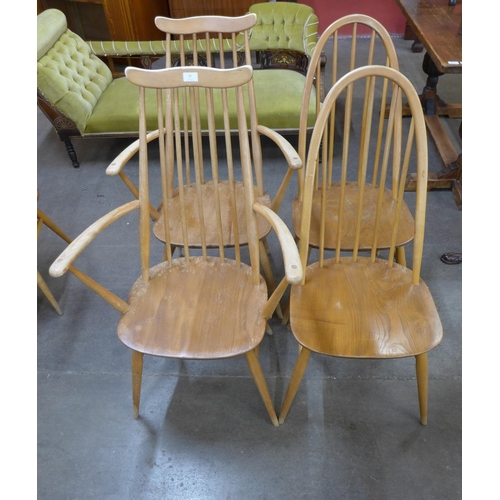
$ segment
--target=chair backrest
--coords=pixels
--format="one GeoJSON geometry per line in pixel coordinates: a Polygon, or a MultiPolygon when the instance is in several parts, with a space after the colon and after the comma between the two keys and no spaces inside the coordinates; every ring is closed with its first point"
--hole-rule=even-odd
{"type": "Polygon", "coordinates": [[[77,35],[67,28],[66,16],[60,11],[55,9],[47,9],[37,16],[37,83],[38,91],[48,103],[74,122],[79,131],[83,134],[88,119],[92,114],[94,108],[102,94],[112,81],[112,73],[105,63],[92,53],[88,44],[77,35]]]}
{"type": "Polygon", "coordinates": [[[397,70],[384,66],[373,65],[355,69],[337,81],[324,100],[312,134],[308,152],[303,196],[300,244],[302,264],[306,267],[310,237],[310,230],[314,225],[320,233],[319,260],[321,266],[325,255],[325,220],[335,218],[338,222],[336,228],[335,258],[339,261],[342,240],[349,232],[354,234],[354,246],[351,258],[356,262],[363,230],[362,215],[367,193],[373,194],[370,184],[376,188],[375,212],[370,258],[374,260],[379,250],[377,243],[380,233],[383,199],[390,168],[397,171],[392,181],[398,183],[390,224],[391,230],[388,262],[392,267],[398,230],[399,215],[403,206],[404,183],[409,172],[417,172],[415,220],[415,235],[413,249],[413,282],[418,285],[423,245],[427,183],[427,140],[424,116],[417,92],[409,80],[397,70]],[[312,212],[312,201],[314,193],[318,186],[324,191],[333,182],[338,184],[339,198],[328,205],[324,196],[317,214],[312,212]],[[335,120],[339,120],[336,108],[342,100],[347,103],[341,126],[343,135],[339,158],[333,163],[335,120]],[[354,212],[348,205],[348,189],[354,185],[358,192],[356,216],[346,220],[345,214],[354,212]],[[353,121],[350,101],[359,106],[359,121],[356,134],[352,131],[353,121]],[[402,99],[407,100],[412,117],[403,121],[400,104],[402,99]],[[336,176],[332,179],[330,170],[334,170],[334,165],[338,167],[336,176]],[[379,116],[385,114],[387,108],[388,118],[380,121],[379,116]],[[374,166],[374,172],[370,173],[369,165],[374,166]],[[387,99],[382,98],[387,90],[387,99]],[[354,182],[349,182],[351,174],[354,182]],[[354,168],[348,169],[352,162],[354,168]]]}
{"type": "MultiPolygon", "coordinates": [[[[234,212],[230,218],[232,227],[228,229],[237,235],[240,230],[247,233],[250,258],[255,284],[260,282],[259,245],[257,233],[257,218],[252,209],[255,198],[255,179],[249,133],[245,108],[248,104],[248,85],[252,77],[252,67],[246,66],[229,69],[208,68],[197,66],[146,70],[128,67],[125,73],[130,82],[139,87],[140,118],[139,180],[140,226],[143,279],[148,280],[150,229],[148,175],[148,141],[146,121],[146,89],[152,89],[156,92],[159,138],[158,142],[163,196],[162,208],[166,239],[166,259],[170,264],[173,260],[169,241],[170,211],[168,192],[174,184],[178,187],[185,259],[190,260],[193,251],[188,244],[188,234],[192,230],[191,221],[187,219],[185,205],[189,201],[185,195],[189,186],[197,190],[198,218],[194,227],[200,233],[198,238],[201,242],[201,254],[206,260],[208,253],[205,231],[206,218],[215,218],[217,223],[219,257],[224,261],[228,251],[224,246],[224,233],[228,228],[223,227],[223,219],[219,178],[223,176],[221,164],[226,171],[227,186],[232,196],[229,210],[235,212],[236,206],[235,179],[240,178],[243,183],[244,208],[246,215],[243,222],[234,212]],[[231,105],[235,108],[238,121],[236,145],[231,135],[228,110],[231,105]],[[213,182],[213,206],[206,206],[202,192],[209,176],[213,182]],[[205,118],[208,125],[208,142],[203,148],[202,122],[205,118]],[[222,105],[220,110],[215,109],[216,94],[222,105]],[[216,122],[216,114],[221,114],[223,118],[221,125],[216,122]],[[192,171],[191,178],[187,181],[187,171],[192,171]],[[209,168],[204,169],[204,163],[210,164],[209,168]],[[244,228],[238,227],[240,223],[246,224],[244,228]]],[[[239,239],[235,236],[234,259],[239,264],[241,260],[239,239]]]]}
{"type": "MultiPolygon", "coordinates": [[[[160,30],[166,33],[166,67],[185,66],[205,66],[223,69],[239,67],[243,65],[252,65],[252,59],[249,42],[251,29],[255,26],[257,18],[255,14],[247,14],[239,17],[209,16],[203,16],[180,19],[157,17],[154,22],[160,30]]],[[[260,197],[264,194],[262,167],[262,155],[260,139],[257,131],[258,121],[253,78],[246,83],[244,93],[248,95],[247,106],[248,116],[247,125],[252,137],[251,145],[255,169],[257,192],[260,197]]],[[[216,94],[214,98],[216,129],[220,131],[225,130],[226,124],[221,120],[226,116],[222,111],[225,105],[229,105],[231,120],[229,124],[233,131],[239,129],[239,124],[236,118],[235,107],[235,100],[231,97],[225,104],[222,98],[222,94],[216,94]]],[[[201,128],[205,131],[209,130],[208,117],[205,113],[206,105],[204,92],[199,92],[201,128]]],[[[189,130],[187,122],[184,122],[184,134],[189,130]]],[[[231,95],[235,91],[229,88],[227,92],[231,95]]]]}
{"type": "MultiPolygon", "coordinates": [[[[358,14],[353,14],[341,18],[334,22],[323,32],[318,41],[310,62],[306,79],[300,121],[298,153],[300,157],[305,161],[308,135],[307,126],[310,99],[316,99],[316,114],[319,113],[322,99],[339,78],[357,67],[376,64],[389,66],[398,70],[399,66],[396,52],[391,37],[383,25],[369,16],[358,14]],[[358,26],[368,27],[371,31],[368,42],[359,43],[358,32],[358,26]],[[339,45],[349,43],[351,47],[349,58],[345,60],[339,57],[339,45]],[[328,59],[329,73],[324,72],[326,58],[328,59]],[[311,91],[316,87],[316,92],[311,91]],[[347,29],[351,33],[346,33],[347,29]]],[[[299,180],[299,194],[301,189],[301,184],[299,180]]],[[[298,178],[302,181],[300,173],[298,178]]]]}

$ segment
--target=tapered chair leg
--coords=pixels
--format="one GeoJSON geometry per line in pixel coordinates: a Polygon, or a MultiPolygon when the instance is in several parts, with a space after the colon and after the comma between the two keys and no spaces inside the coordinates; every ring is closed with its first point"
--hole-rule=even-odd
{"type": "MultiPolygon", "coordinates": [[[[259,243],[259,248],[260,262],[263,274],[269,291],[269,295],[272,294],[276,287],[274,280],[272,269],[266,248],[266,244],[261,240],[259,243]]],[[[283,315],[279,302],[276,308],[276,313],[279,319],[283,319],[283,315]]]]}
{"type": "Polygon", "coordinates": [[[37,273],[37,284],[40,289],[44,294],[59,315],[63,314],[61,309],[53,295],[43,279],[43,278],[38,270],[37,273]]]}
{"type": "Polygon", "coordinates": [[[246,356],[250,371],[253,377],[260,394],[274,426],[276,427],[279,425],[277,417],[270,395],[260,363],[259,363],[256,350],[255,349],[246,353],[246,356]]]}
{"type": "Polygon", "coordinates": [[[57,235],[69,244],[73,241],[68,237],[46,214],[39,209],[37,209],[37,216],[39,220],[40,220],[57,235]]]}
{"type": "Polygon", "coordinates": [[[302,347],[299,352],[298,358],[294,367],[285,398],[279,417],[279,424],[283,423],[287,415],[306,369],[311,352],[308,348],[302,347]]]}
{"type": "Polygon", "coordinates": [[[417,382],[419,402],[420,414],[420,420],[422,425],[427,425],[428,389],[428,360],[427,355],[428,354],[424,353],[416,356],[416,368],[417,382]]]}
{"type": "Polygon", "coordinates": [[[132,392],[133,404],[134,418],[138,418],[139,414],[140,397],[141,389],[142,378],[143,362],[143,353],[132,350],[132,392]]]}
{"type": "Polygon", "coordinates": [[[404,245],[399,247],[396,247],[395,252],[395,254],[396,262],[401,265],[405,267],[406,267],[406,258],[404,245]]]}

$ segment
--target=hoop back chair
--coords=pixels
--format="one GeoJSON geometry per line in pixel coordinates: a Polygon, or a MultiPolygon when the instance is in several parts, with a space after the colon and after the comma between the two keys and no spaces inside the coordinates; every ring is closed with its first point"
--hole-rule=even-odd
{"type": "Polygon", "coordinates": [[[196,66],[150,70],[127,67],[125,76],[138,88],[140,108],[139,198],[106,215],[75,240],[51,267],[51,275],[58,276],[68,270],[80,278],[82,274],[72,266],[72,262],[91,239],[105,227],[126,213],[139,209],[139,229],[142,273],[125,301],[83,277],[84,281],[122,313],[118,326],[118,337],[132,352],[132,375],[134,416],[139,414],[140,389],[144,354],[181,359],[220,359],[244,355],[273,424],[279,425],[257,355],[258,347],[264,335],[267,320],[272,314],[280,298],[281,288],[268,298],[268,291],[259,269],[259,219],[265,219],[276,231],[284,250],[286,278],[292,282],[301,281],[302,273],[298,251],[291,234],[278,216],[257,199],[254,179],[255,175],[245,109],[246,88],[252,77],[252,67],[246,66],[230,69],[205,68],[196,66]],[[146,121],[148,100],[146,94],[149,89],[154,92],[157,112],[158,146],[163,192],[162,212],[166,238],[165,261],[150,267],[150,241],[149,160],[151,153],[146,121]],[[228,172],[227,189],[231,194],[231,204],[225,207],[221,200],[224,188],[214,181],[210,207],[200,196],[206,184],[202,171],[201,145],[202,112],[206,112],[209,134],[208,170],[216,180],[222,168],[222,156],[228,172]],[[186,187],[186,164],[194,163],[195,174],[191,182],[198,194],[197,202],[201,248],[194,250],[190,248],[189,195],[190,187],[186,187]],[[246,231],[250,263],[244,263],[237,235],[230,253],[224,244],[225,209],[231,210],[230,230],[236,235],[246,231]],[[172,254],[169,227],[173,217],[180,217],[184,258],[174,258],[172,254]],[[210,250],[205,221],[213,217],[217,222],[217,248],[210,250]],[[228,106],[235,106],[238,118],[237,144],[233,144],[230,130],[228,106]],[[179,213],[171,210],[167,190],[174,184],[179,188],[179,213]],[[215,97],[218,93],[224,106],[222,132],[216,122],[215,97]],[[189,116],[191,133],[183,137],[183,120],[180,116],[189,116]],[[236,188],[237,165],[241,170],[242,189],[236,188]],[[241,206],[246,217],[238,217],[236,212],[241,206]],[[204,110],[200,104],[202,94],[207,102],[204,110]],[[236,195],[244,198],[244,204],[238,205],[236,195]]]}
{"type": "Polygon", "coordinates": [[[290,302],[290,322],[292,331],[299,344],[299,355],[293,371],[280,416],[280,422],[284,421],[306,368],[311,352],[329,356],[364,359],[377,359],[415,357],[421,421],[425,426],[427,419],[428,380],[427,352],[436,347],[442,339],[442,326],[430,291],[420,277],[424,237],[427,184],[427,141],[424,117],[417,93],[407,78],[394,69],[376,65],[356,69],[344,76],[332,87],[323,104],[312,135],[308,155],[303,195],[300,252],[305,277],[300,285],[292,286],[290,302]],[[340,98],[346,95],[357,82],[364,88],[364,82],[368,83],[366,98],[362,159],[360,169],[358,217],[351,222],[349,211],[349,186],[346,169],[348,150],[343,150],[342,176],[339,186],[339,200],[333,207],[324,196],[318,218],[314,223],[320,227],[319,260],[306,268],[315,214],[314,200],[318,168],[326,168],[331,143],[327,140],[331,129],[331,112],[340,98]],[[371,229],[370,257],[359,257],[365,227],[361,215],[365,198],[371,196],[366,174],[366,155],[374,105],[374,95],[377,84],[388,80],[390,111],[387,125],[389,132],[383,144],[382,179],[386,176],[396,125],[399,121],[401,94],[407,99],[412,113],[411,123],[401,132],[405,135],[404,150],[396,160],[402,164],[398,196],[391,219],[385,223],[391,226],[391,244],[386,259],[377,257],[382,226],[383,191],[379,191],[374,210],[374,225],[371,229]],[[394,252],[401,226],[399,214],[403,207],[403,186],[412,161],[418,178],[415,213],[415,237],[413,243],[412,270],[394,261],[394,252]],[[339,218],[334,257],[326,258],[323,238],[328,222],[332,216],[339,218]],[[352,255],[341,254],[342,241],[352,231],[354,238],[352,255]],[[320,167],[317,159],[321,153],[323,162],[320,167]],[[353,222],[355,227],[345,227],[353,222]]]}
{"type": "MultiPolygon", "coordinates": [[[[319,39],[311,60],[306,79],[300,125],[298,151],[300,157],[305,162],[310,134],[307,127],[307,107],[314,98],[317,115],[322,107],[321,97],[343,76],[357,67],[368,65],[381,65],[399,69],[397,55],[389,33],[378,21],[366,15],[355,14],[346,16],[332,23],[323,33],[319,39]],[[351,44],[349,58],[340,58],[338,47],[343,44],[351,44]],[[368,31],[368,40],[364,43],[360,43],[359,34],[368,31]],[[324,71],[325,57],[329,59],[330,71],[324,71]],[[321,90],[313,92],[315,86],[321,90]]],[[[362,217],[366,228],[359,246],[359,250],[370,250],[371,235],[370,229],[373,225],[379,183],[378,176],[383,131],[385,126],[385,109],[388,87],[384,86],[380,91],[377,129],[373,129],[374,135],[371,146],[373,152],[370,161],[372,171],[371,202],[366,202],[362,217]]],[[[324,158],[326,169],[318,171],[318,180],[313,203],[314,211],[319,211],[321,196],[327,196],[327,204],[336,203],[339,197],[338,185],[335,178],[338,167],[335,150],[332,145],[329,149],[330,154],[324,158]],[[320,178],[324,171],[326,183],[322,184],[320,178]]],[[[334,119],[329,130],[329,138],[331,142],[343,140],[343,147],[347,147],[347,142],[357,140],[363,133],[366,111],[363,111],[359,120],[352,118],[343,131],[336,128],[334,119]]],[[[404,247],[413,237],[413,218],[407,206],[403,205],[401,212],[401,229],[396,246],[396,257],[398,262],[405,265],[404,247]]],[[[359,179],[356,175],[356,161],[361,157],[357,152],[353,152],[350,157],[354,173],[351,177],[346,194],[348,201],[347,205],[356,209],[359,196],[359,179]]],[[[352,114],[356,108],[354,99],[365,101],[362,93],[356,97],[350,90],[342,101],[336,102],[331,111],[340,121],[345,114],[352,114]]],[[[298,172],[298,191],[293,203],[293,225],[296,237],[300,236],[301,208],[303,196],[304,174],[303,170],[298,172]]],[[[394,167],[392,173],[392,183],[384,193],[383,212],[390,212],[393,208],[398,195],[400,172],[394,167]]],[[[336,221],[334,217],[326,223],[326,246],[331,249],[336,249],[336,221]]],[[[385,236],[390,234],[390,228],[386,228],[379,237],[379,248],[390,248],[390,240],[385,236]]],[[[345,235],[342,239],[342,250],[351,251],[354,247],[354,239],[345,235]]],[[[320,243],[318,238],[319,232],[313,230],[310,236],[310,247],[318,247],[320,243]]],[[[396,122],[395,126],[396,136],[394,143],[395,148],[400,147],[397,137],[402,123],[396,122]]],[[[289,170],[284,182],[286,184],[294,172],[289,170]]],[[[388,219],[389,213],[382,217],[383,224],[388,219]]],[[[354,219],[358,216],[354,211],[350,216],[354,219]]],[[[359,151],[363,150],[363,144],[359,142],[359,151]]],[[[346,222],[345,229],[352,224],[346,222]]],[[[315,227],[315,218],[311,224],[315,227]]]]}
{"type": "MultiPolygon", "coordinates": [[[[255,13],[239,17],[203,16],[180,19],[157,17],[155,21],[158,28],[166,34],[166,67],[208,66],[222,69],[239,67],[243,64],[251,65],[252,61],[249,43],[249,34],[257,19],[255,13]]],[[[216,247],[220,244],[216,215],[207,208],[213,205],[216,194],[220,198],[223,233],[222,237],[224,246],[233,247],[237,236],[239,245],[247,245],[248,239],[244,223],[245,217],[243,187],[241,180],[234,184],[235,193],[230,192],[230,179],[214,178],[205,182],[203,170],[200,171],[201,187],[199,191],[194,181],[194,173],[188,168],[183,178],[185,186],[184,193],[187,203],[188,216],[192,229],[188,233],[187,240],[188,246],[200,248],[204,243],[208,247],[216,247]],[[242,204],[236,211],[240,220],[240,230],[237,234],[232,231],[230,206],[233,200],[242,204]],[[204,212],[207,217],[204,222],[203,243],[200,238],[198,208],[199,196],[205,206],[204,212]],[[208,219],[210,212],[213,217],[208,219]]],[[[292,171],[302,165],[292,145],[280,135],[269,128],[258,125],[254,82],[253,78],[245,84],[248,129],[251,136],[251,152],[254,164],[256,198],[268,207],[272,201],[264,189],[263,164],[260,136],[265,135],[276,143],[282,150],[292,171]]],[[[184,245],[180,212],[180,190],[172,185],[172,178],[168,177],[167,181],[166,197],[157,209],[151,207],[151,215],[154,221],[154,233],[160,241],[167,242],[162,207],[163,203],[168,203],[171,214],[168,241],[172,247],[180,247],[184,245]]],[[[233,87],[224,92],[230,95],[226,101],[220,93],[213,95],[214,117],[216,134],[221,135],[227,125],[223,120],[227,118],[232,131],[238,130],[233,87]],[[226,108],[230,111],[227,117],[223,112],[226,108]]],[[[135,196],[139,196],[137,189],[124,172],[124,167],[139,148],[139,141],[136,141],[112,162],[107,171],[108,175],[119,175],[135,196]]],[[[258,228],[262,268],[269,288],[274,290],[274,278],[267,252],[266,236],[270,230],[270,225],[260,218],[258,228]]],[[[201,112],[200,131],[207,131],[210,125],[208,121],[208,105],[204,92],[197,92],[195,98],[201,112]]],[[[180,117],[185,145],[189,141],[188,137],[193,133],[188,112],[184,112],[180,117]]],[[[186,166],[190,163],[190,154],[202,155],[202,141],[201,136],[192,152],[186,148],[186,166]]],[[[148,141],[158,139],[158,131],[148,134],[148,141]]],[[[188,109],[188,96],[184,95],[184,109],[188,109]]],[[[157,128],[154,123],[148,122],[148,131],[157,128]]],[[[278,314],[281,318],[281,311],[278,307],[278,314]]],[[[216,156],[210,160],[216,162],[216,156]]]]}

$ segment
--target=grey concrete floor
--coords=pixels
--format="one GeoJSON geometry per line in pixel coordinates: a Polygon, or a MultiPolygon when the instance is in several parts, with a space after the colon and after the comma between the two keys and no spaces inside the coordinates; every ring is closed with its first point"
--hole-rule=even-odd
{"type": "MultiPolygon", "coordinates": [[[[66,244],[44,227],[37,244],[37,266],[64,311],[59,317],[41,292],[37,292],[38,386],[38,498],[42,500],[91,499],[327,499],[454,500],[462,496],[462,265],[447,266],[438,259],[443,252],[462,250],[462,212],[457,209],[451,191],[429,191],[423,270],[422,276],[432,292],[444,326],[444,341],[429,356],[429,421],[426,427],[419,424],[414,360],[360,361],[312,356],[286,423],[276,429],[270,423],[244,358],[209,362],[182,362],[149,357],[145,359],[140,419],[133,419],[131,400],[130,351],[119,342],[115,329],[120,314],[69,274],[54,280],[47,271],[66,244]]],[[[120,179],[105,176],[105,167],[130,141],[125,139],[73,141],[82,167],[73,170],[65,149],[44,116],[38,112],[38,206],[73,238],[104,213],[132,198],[120,179]]],[[[139,273],[136,220],[132,215],[107,229],[79,258],[77,266],[124,298],[139,273]]],[[[259,355],[276,409],[280,408],[298,350],[291,332],[276,320],[270,320],[274,335],[265,337],[259,355]]],[[[421,69],[422,54],[411,53],[411,42],[395,39],[402,70],[420,91],[426,81],[421,69]]],[[[278,149],[264,142],[267,190],[273,195],[285,170],[278,149]]],[[[440,84],[440,96],[451,102],[461,102],[461,78],[444,76],[440,84]]],[[[437,171],[442,167],[430,140],[429,171],[437,171]]],[[[446,120],[459,149],[459,120],[446,120]]],[[[286,222],[293,192],[289,192],[280,212],[286,222]]],[[[161,245],[154,245],[154,258],[161,259],[161,245]]],[[[133,177],[138,169],[131,163],[126,173],[133,177]]],[[[415,196],[406,192],[406,200],[411,207],[415,196]]],[[[281,262],[276,258],[276,273],[281,273],[281,262]]],[[[271,249],[277,249],[277,241],[270,239],[271,249]]]]}

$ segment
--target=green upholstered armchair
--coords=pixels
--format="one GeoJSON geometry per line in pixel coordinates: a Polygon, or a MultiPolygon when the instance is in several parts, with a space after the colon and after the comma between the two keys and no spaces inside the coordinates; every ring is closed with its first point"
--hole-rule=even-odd
{"type": "MultiPolygon", "coordinates": [[[[129,65],[133,58],[139,58],[144,67],[150,67],[152,59],[162,57],[165,53],[165,41],[125,42],[87,42],[67,28],[66,18],[60,10],[50,9],[38,14],[37,31],[37,98],[39,107],[51,122],[66,148],[74,167],[78,167],[79,163],[71,139],[76,138],[113,137],[138,137],[138,90],[124,77],[117,77],[112,62],[113,58],[125,59],[129,65]]],[[[251,37],[251,49],[265,55],[259,59],[262,67],[277,68],[279,58],[275,57],[272,64],[262,64],[269,59],[266,50],[289,49],[308,58],[315,46],[317,18],[309,7],[292,3],[279,2],[269,4],[274,9],[274,13],[268,12],[268,5],[262,4],[262,14],[258,14],[255,30],[251,37]],[[287,15],[284,10],[300,8],[300,14],[287,15]]],[[[305,79],[303,72],[281,69],[254,71],[254,82],[259,123],[284,134],[298,132],[303,91],[305,79]]],[[[315,110],[311,104],[310,125],[314,124],[315,110]]],[[[252,9],[259,11],[259,5],[253,5],[252,9]]]]}
{"type": "Polygon", "coordinates": [[[266,2],[254,4],[249,8],[249,12],[257,14],[257,22],[252,31],[250,42],[251,49],[257,53],[261,69],[294,69],[303,73],[307,72],[308,61],[316,46],[318,35],[318,19],[312,8],[306,5],[288,2],[266,2]]]}

